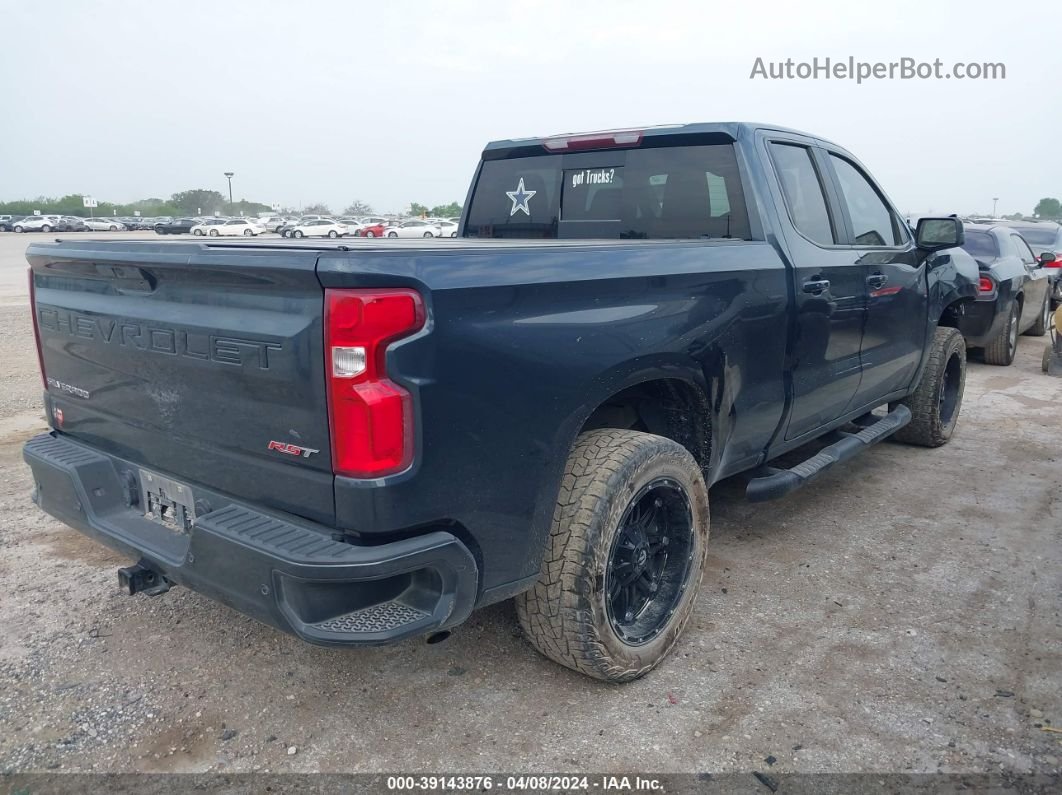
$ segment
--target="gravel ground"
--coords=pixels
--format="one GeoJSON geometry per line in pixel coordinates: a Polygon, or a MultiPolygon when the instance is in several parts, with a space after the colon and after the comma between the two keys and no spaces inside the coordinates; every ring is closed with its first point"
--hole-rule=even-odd
{"type": "Polygon", "coordinates": [[[713,534],[702,593],[688,631],[673,656],[650,676],[624,687],[599,684],[547,662],[523,642],[509,603],[479,611],[444,644],[409,642],[389,648],[349,651],[312,648],[181,588],[157,598],[120,596],[114,572],[125,560],[39,512],[29,501],[30,481],[19,447],[42,426],[37,366],[25,296],[24,236],[0,234],[0,539],[0,771],[557,771],[988,772],[1057,773],[1062,755],[1062,717],[1062,414],[1062,382],[1040,374],[1041,339],[1022,337],[1016,364],[1004,369],[971,362],[960,428],[949,446],[932,451],[885,443],[784,501],[753,506],[742,501],[742,483],[726,481],[712,490],[713,534]]]}

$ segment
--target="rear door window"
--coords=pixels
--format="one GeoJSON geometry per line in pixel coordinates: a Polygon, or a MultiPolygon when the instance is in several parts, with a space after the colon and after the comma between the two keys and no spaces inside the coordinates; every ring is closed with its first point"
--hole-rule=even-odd
{"type": "Polygon", "coordinates": [[[837,236],[828,211],[822,184],[808,148],[802,145],[774,143],[771,147],[772,157],[791,220],[798,231],[813,242],[822,245],[834,245],[837,241],[837,236]]]}
{"type": "Polygon", "coordinates": [[[1012,233],[1011,238],[1019,256],[1026,265],[1036,265],[1036,258],[1027,242],[1021,236],[1012,233]]]}
{"type": "Polygon", "coordinates": [[[466,235],[476,237],[668,239],[705,238],[751,239],[748,214],[733,144],[712,144],[700,146],[673,146],[513,158],[483,162],[466,221],[466,235]]]}

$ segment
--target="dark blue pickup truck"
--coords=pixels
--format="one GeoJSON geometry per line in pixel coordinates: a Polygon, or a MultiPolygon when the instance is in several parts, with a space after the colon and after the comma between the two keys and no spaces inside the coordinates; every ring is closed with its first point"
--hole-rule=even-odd
{"type": "Polygon", "coordinates": [[[723,478],[747,472],[750,500],[779,497],[886,436],[929,447],[945,444],[957,423],[965,376],[965,347],[956,326],[977,290],[977,273],[965,273],[945,250],[963,243],[962,225],[954,218],[922,219],[914,235],[858,160],[830,142],[791,130],[747,124],[699,124],[491,143],[475,173],[458,239],[429,241],[61,242],[29,246],[31,297],[51,429],[24,447],[41,509],[138,561],[118,573],[128,591],[156,594],[180,583],[313,643],[350,647],[447,632],[481,605],[515,597],[519,621],[538,650],[564,665],[606,680],[631,680],[655,666],[677,642],[699,588],[708,538],[708,487],[723,478]],[[819,439],[797,467],[771,467],[771,460],[819,439]]]}

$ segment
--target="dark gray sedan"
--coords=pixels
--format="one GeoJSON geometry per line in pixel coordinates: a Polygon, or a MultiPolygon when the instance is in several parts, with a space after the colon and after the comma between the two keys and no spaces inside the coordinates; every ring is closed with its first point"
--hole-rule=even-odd
{"type": "Polygon", "coordinates": [[[969,224],[965,226],[965,241],[961,247],[977,260],[979,272],[979,292],[976,300],[961,319],[959,328],[966,339],[967,348],[982,349],[986,363],[1005,366],[1011,364],[1015,356],[1018,335],[1024,333],[1042,337],[1048,329],[1050,309],[1050,283],[1048,273],[1018,230],[1008,225],[969,224]]]}
{"type": "Polygon", "coordinates": [[[1062,303],[1062,225],[1048,221],[1022,221],[1007,225],[1019,232],[1028,243],[1041,262],[1048,270],[1049,278],[1052,283],[1052,305],[1056,306],[1062,303]],[[1054,254],[1053,260],[1043,255],[1054,254]]]}

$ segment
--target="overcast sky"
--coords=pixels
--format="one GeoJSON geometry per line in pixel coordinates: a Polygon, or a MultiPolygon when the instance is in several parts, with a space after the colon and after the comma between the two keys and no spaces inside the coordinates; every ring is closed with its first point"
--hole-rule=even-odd
{"type": "Polygon", "coordinates": [[[835,140],[862,158],[903,212],[986,212],[999,196],[999,212],[1030,211],[1041,196],[1062,196],[1062,11],[1058,2],[854,2],[746,3],[690,2],[407,2],[93,2],[4,0],[0,7],[0,200],[79,193],[122,202],[199,187],[226,190],[224,171],[232,170],[235,197],[298,206],[323,200],[337,210],[359,197],[381,211],[398,211],[412,200],[430,205],[463,200],[481,148],[491,139],[676,122],[750,120],[796,127],[835,140]],[[757,56],[769,61],[823,58],[892,61],[907,56],[923,61],[1004,62],[1006,80],[766,81],[748,77],[757,56]]]}

